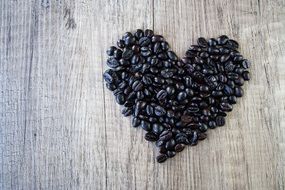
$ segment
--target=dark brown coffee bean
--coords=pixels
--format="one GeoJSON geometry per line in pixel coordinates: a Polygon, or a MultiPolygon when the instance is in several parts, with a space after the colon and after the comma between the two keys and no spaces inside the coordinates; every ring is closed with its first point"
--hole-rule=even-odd
{"type": "Polygon", "coordinates": [[[166,161],[167,159],[167,155],[165,154],[161,154],[157,156],[156,159],[158,163],[162,163],[166,161]]]}
{"type": "Polygon", "coordinates": [[[139,42],[140,46],[147,46],[151,43],[151,39],[148,37],[144,37],[140,38],[139,42]]]}
{"type": "Polygon", "coordinates": [[[174,61],[177,61],[178,59],[177,55],[172,51],[168,51],[167,54],[170,59],[174,61]]]}
{"type": "Polygon", "coordinates": [[[153,130],[152,128],[153,133],[157,134],[155,135],[160,135],[164,129],[165,128],[161,125],[157,123],[153,124],[153,130]]]}
{"type": "Polygon", "coordinates": [[[180,92],[177,96],[177,100],[180,101],[182,101],[186,99],[187,97],[187,96],[186,92],[180,92]]]}
{"type": "Polygon", "coordinates": [[[199,46],[206,47],[208,46],[208,44],[205,38],[201,37],[199,39],[198,37],[197,43],[199,46]]]}
{"type": "Polygon", "coordinates": [[[139,81],[135,81],[132,85],[132,89],[136,92],[142,90],[143,86],[143,84],[139,81]]]}
{"type": "Polygon", "coordinates": [[[155,106],[154,111],[156,116],[162,116],[166,114],[166,111],[163,107],[159,106],[155,106]]]}
{"type": "Polygon", "coordinates": [[[112,68],[115,68],[119,66],[119,61],[117,59],[113,58],[108,58],[107,63],[108,66],[112,68]]]}
{"type": "Polygon", "coordinates": [[[242,75],[244,79],[244,80],[249,81],[250,79],[250,75],[248,71],[244,71],[242,75]]]}
{"type": "Polygon", "coordinates": [[[243,91],[241,87],[237,87],[233,90],[235,91],[235,96],[238,97],[242,97],[243,95],[243,91]]]}
{"type": "Polygon", "coordinates": [[[177,154],[176,153],[175,151],[167,151],[167,153],[166,153],[169,158],[173,157],[177,154]]]}
{"type": "Polygon", "coordinates": [[[156,141],[158,139],[157,135],[151,132],[147,132],[149,133],[146,133],[144,138],[148,141],[156,141]]]}
{"type": "Polygon", "coordinates": [[[185,145],[181,144],[177,144],[174,149],[176,152],[181,152],[185,147],[185,145]]]}
{"type": "Polygon", "coordinates": [[[160,134],[159,139],[160,140],[165,142],[166,141],[167,141],[172,138],[172,132],[170,131],[164,131],[160,134]]]}
{"type": "Polygon", "coordinates": [[[141,126],[140,124],[141,128],[142,128],[146,131],[148,131],[152,130],[151,125],[149,122],[145,121],[141,121],[141,126]]]}
{"type": "Polygon", "coordinates": [[[166,142],[165,146],[167,150],[173,150],[176,144],[176,143],[174,139],[170,139],[170,140],[166,142]]]}
{"type": "Polygon", "coordinates": [[[156,98],[159,100],[162,100],[166,98],[167,96],[167,92],[165,90],[161,90],[156,94],[156,98]]]}
{"type": "Polygon", "coordinates": [[[229,39],[226,35],[223,35],[219,37],[218,36],[217,41],[219,45],[223,45],[226,44],[229,39]]]}
{"type": "Polygon", "coordinates": [[[216,118],[216,122],[217,126],[224,126],[225,124],[225,118],[222,116],[217,116],[216,118]]]}

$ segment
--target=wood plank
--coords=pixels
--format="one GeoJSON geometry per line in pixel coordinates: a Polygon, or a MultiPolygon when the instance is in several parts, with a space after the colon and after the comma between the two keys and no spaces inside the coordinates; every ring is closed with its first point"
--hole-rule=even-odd
{"type": "Polygon", "coordinates": [[[232,1],[156,0],[136,1],[127,0],[105,1],[76,0],[54,1],[44,0],[10,1],[0,1],[0,189],[162,189],[285,189],[285,118],[285,50],[285,0],[232,1]],[[127,31],[133,31],[137,28],[154,28],[155,32],[164,35],[178,55],[182,56],[187,49],[199,36],[216,37],[221,34],[227,34],[240,42],[242,53],[252,61],[252,79],[245,87],[245,96],[235,107],[233,113],[229,114],[226,126],[209,132],[209,138],[195,147],[188,148],[162,165],[155,162],[156,152],[154,146],[143,139],[144,131],[130,127],[130,118],[123,118],[111,92],[106,89],[102,80],[102,73],[107,68],[105,50],[127,31]]]}

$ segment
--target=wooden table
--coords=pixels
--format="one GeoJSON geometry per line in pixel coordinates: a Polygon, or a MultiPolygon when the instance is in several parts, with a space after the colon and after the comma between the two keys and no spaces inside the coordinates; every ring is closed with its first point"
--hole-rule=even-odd
{"type": "Polygon", "coordinates": [[[0,182],[0,189],[77,189],[124,189],[169,189],[242,190],[251,189],[262,190],[285,189],[285,36],[285,0],[245,0],[233,1],[227,0],[205,1],[183,0],[174,1],[166,0],[38,0],[1,0],[0,5],[0,182]],[[156,163],[155,158],[156,152],[154,146],[143,139],[144,131],[130,127],[130,119],[121,117],[120,108],[115,102],[113,96],[104,86],[101,73],[107,68],[105,50],[127,31],[133,31],[138,28],[151,28],[157,33],[164,35],[178,55],[182,56],[188,47],[196,41],[197,37],[204,36],[208,38],[226,34],[240,42],[242,54],[252,61],[252,80],[245,85],[245,94],[227,118],[227,126],[208,132],[208,138],[194,147],[189,147],[172,159],[163,164],[156,163]]]}

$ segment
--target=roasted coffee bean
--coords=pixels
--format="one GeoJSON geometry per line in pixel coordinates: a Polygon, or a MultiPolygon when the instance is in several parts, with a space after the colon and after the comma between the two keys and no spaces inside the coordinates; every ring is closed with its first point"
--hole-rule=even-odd
{"type": "Polygon", "coordinates": [[[106,52],[108,56],[113,56],[114,54],[114,52],[117,48],[113,46],[111,46],[106,52]]]}
{"type": "Polygon", "coordinates": [[[186,99],[187,97],[187,96],[186,92],[180,92],[177,97],[177,98],[178,101],[182,101],[186,99]]]}
{"type": "Polygon", "coordinates": [[[124,94],[120,93],[116,95],[116,101],[119,105],[123,105],[125,102],[125,98],[124,94]]]}
{"type": "Polygon", "coordinates": [[[216,128],[217,125],[215,121],[209,121],[208,126],[211,130],[212,129],[216,128]]]}
{"type": "Polygon", "coordinates": [[[246,81],[250,80],[250,75],[248,71],[244,71],[242,74],[242,75],[245,81],[246,79],[246,81]]]}
{"type": "Polygon", "coordinates": [[[172,132],[170,131],[164,131],[160,134],[159,139],[160,140],[165,142],[166,141],[167,141],[172,138],[172,132]]]}
{"type": "Polygon", "coordinates": [[[229,55],[223,55],[222,57],[221,55],[220,61],[223,63],[229,60],[231,56],[229,55]]]}
{"type": "Polygon", "coordinates": [[[149,131],[152,130],[151,125],[149,122],[145,121],[141,121],[141,129],[142,127],[145,131],[149,131]]]}
{"type": "Polygon", "coordinates": [[[176,152],[181,152],[185,147],[185,145],[181,144],[177,144],[174,149],[176,152]]]}
{"type": "Polygon", "coordinates": [[[206,39],[202,37],[200,37],[199,39],[198,37],[197,43],[199,46],[206,47],[208,46],[208,43],[206,39]]]}
{"type": "Polygon", "coordinates": [[[207,134],[205,133],[199,133],[198,136],[198,140],[203,140],[207,138],[207,134]]]}
{"type": "Polygon", "coordinates": [[[111,68],[115,68],[119,66],[119,61],[117,59],[113,58],[108,58],[107,63],[107,65],[111,68]]]}
{"type": "Polygon", "coordinates": [[[236,104],[237,100],[237,97],[235,96],[229,96],[228,101],[229,99],[229,103],[234,104],[236,104]]]}
{"type": "Polygon", "coordinates": [[[178,59],[177,55],[172,51],[168,51],[167,54],[170,59],[174,61],[177,61],[178,59]]]}
{"type": "Polygon", "coordinates": [[[153,128],[152,129],[153,133],[157,134],[155,135],[160,135],[164,129],[165,128],[161,125],[157,123],[155,123],[154,125],[153,123],[153,128]]]}
{"type": "Polygon", "coordinates": [[[219,37],[218,36],[217,41],[219,45],[223,45],[226,44],[229,39],[226,35],[223,35],[219,37]]]}
{"type": "Polygon", "coordinates": [[[199,130],[202,132],[206,132],[208,128],[206,124],[202,123],[200,123],[199,126],[199,130]]]}
{"type": "Polygon", "coordinates": [[[237,49],[239,46],[239,44],[234,40],[229,39],[227,43],[227,47],[234,49],[237,49]]]}
{"type": "Polygon", "coordinates": [[[225,125],[225,118],[222,116],[217,116],[216,118],[216,122],[217,126],[221,126],[225,125]]]}
{"type": "Polygon", "coordinates": [[[159,100],[162,100],[166,98],[167,96],[167,92],[165,90],[161,90],[156,94],[156,98],[159,100]]]}
{"type": "Polygon", "coordinates": [[[158,139],[157,135],[151,132],[148,132],[146,133],[144,138],[148,141],[156,141],[158,139]]]}
{"type": "Polygon", "coordinates": [[[231,104],[224,102],[223,101],[220,105],[221,110],[228,112],[232,111],[233,108],[231,104]]]}
{"type": "Polygon", "coordinates": [[[175,151],[167,151],[167,153],[166,153],[169,158],[173,157],[177,154],[176,153],[175,151]]]}
{"type": "Polygon", "coordinates": [[[160,35],[153,35],[152,38],[152,42],[160,42],[164,41],[164,38],[160,35]]]}
{"type": "Polygon", "coordinates": [[[137,92],[138,91],[142,90],[143,86],[143,84],[139,81],[135,81],[132,85],[132,89],[137,92]]]}
{"type": "Polygon", "coordinates": [[[159,141],[155,141],[157,142],[155,143],[157,147],[164,147],[165,148],[165,150],[167,149],[163,146],[165,145],[165,141],[161,140],[157,140],[159,141]]]}
{"type": "Polygon", "coordinates": [[[167,155],[165,154],[161,154],[157,156],[156,159],[158,163],[162,163],[166,161],[167,159],[167,155]]]}
{"type": "MultiPolygon", "coordinates": [[[[119,59],[122,57],[122,50],[118,49],[117,48],[114,52],[113,57],[118,60],[119,59]]],[[[107,63],[107,65],[108,65],[108,64],[107,63]]]]}
{"type": "Polygon", "coordinates": [[[155,106],[154,111],[156,116],[162,116],[166,114],[166,111],[163,107],[159,106],[155,106]]]}
{"type": "Polygon", "coordinates": [[[155,34],[154,33],[152,30],[148,29],[146,29],[144,33],[146,37],[147,35],[147,37],[151,37],[155,34]]]}
{"type": "Polygon", "coordinates": [[[243,95],[243,91],[241,87],[237,87],[233,90],[235,91],[235,96],[238,97],[242,97],[243,95]]]}
{"type": "Polygon", "coordinates": [[[125,43],[126,46],[130,46],[134,44],[136,40],[134,36],[129,36],[124,39],[125,43]]]}
{"type": "Polygon", "coordinates": [[[134,127],[138,127],[140,125],[141,121],[139,118],[135,117],[132,119],[132,126],[134,127]]]}
{"type": "Polygon", "coordinates": [[[194,146],[197,145],[198,141],[198,133],[199,132],[195,131],[191,134],[190,142],[190,146],[194,146]]]}
{"type": "Polygon", "coordinates": [[[122,114],[126,117],[131,115],[133,111],[132,110],[131,108],[127,107],[126,107],[122,109],[122,114]]]}
{"type": "MultiPolygon", "coordinates": [[[[121,39],[117,41],[117,46],[120,48],[124,48],[125,47],[125,43],[124,40],[121,39]]],[[[107,54],[110,56],[112,55],[107,54]]]]}
{"type": "Polygon", "coordinates": [[[144,37],[140,38],[139,42],[140,46],[147,46],[151,43],[151,39],[148,37],[144,37]]]}
{"type": "Polygon", "coordinates": [[[176,144],[175,140],[173,138],[171,139],[170,140],[166,142],[165,146],[167,150],[173,150],[176,144]]]}

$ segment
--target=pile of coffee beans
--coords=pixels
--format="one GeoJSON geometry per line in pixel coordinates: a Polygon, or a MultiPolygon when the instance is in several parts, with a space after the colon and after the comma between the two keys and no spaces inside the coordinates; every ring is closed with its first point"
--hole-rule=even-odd
{"type": "Polygon", "coordinates": [[[111,46],[107,51],[108,56],[107,65],[111,68],[104,72],[103,76],[106,83],[106,87],[113,92],[116,102],[122,106],[122,114],[125,116],[132,116],[132,126],[141,128],[146,131],[145,136],[146,141],[154,141],[158,149],[159,154],[156,159],[160,163],[174,156],[184,149],[185,145],[193,146],[207,137],[206,132],[208,128],[213,129],[219,126],[225,125],[225,118],[232,109],[238,98],[243,96],[243,90],[241,86],[250,79],[248,69],[251,63],[241,55],[238,51],[239,44],[225,35],[207,40],[204,38],[198,38],[197,45],[192,45],[187,51],[184,57],[181,59],[171,50],[168,43],[163,36],[154,34],[152,30],[144,30],[139,29],[134,33],[128,32],[124,34],[122,38],[117,41],[117,47],[111,46]]]}

